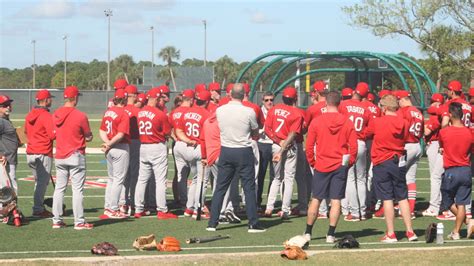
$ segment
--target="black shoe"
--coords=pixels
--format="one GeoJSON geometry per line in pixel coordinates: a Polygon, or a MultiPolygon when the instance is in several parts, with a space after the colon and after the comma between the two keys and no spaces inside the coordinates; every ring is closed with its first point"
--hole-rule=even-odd
{"type": "Polygon", "coordinates": [[[262,233],[266,231],[266,229],[257,224],[258,225],[249,225],[248,228],[248,233],[262,233]]]}
{"type": "Polygon", "coordinates": [[[219,224],[229,224],[229,219],[228,219],[225,217],[220,217],[218,221],[219,224]]]}
{"type": "Polygon", "coordinates": [[[225,216],[230,223],[235,224],[241,223],[241,219],[232,211],[227,211],[225,214],[225,216]]]}

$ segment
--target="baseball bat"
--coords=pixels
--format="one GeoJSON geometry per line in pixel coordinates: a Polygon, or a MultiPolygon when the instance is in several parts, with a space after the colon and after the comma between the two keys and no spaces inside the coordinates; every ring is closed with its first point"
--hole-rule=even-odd
{"type": "Polygon", "coordinates": [[[187,239],[186,242],[188,244],[196,243],[197,244],[210,242],[223,239],[227,239],[231,237],[228,235],[223,235],[225,236],[219,235],[216,236],[206,237],[195,237],[187,239]]]}
{"type": "Polygon", "coordinates": [[[201,178],[202,178],[200,186],[200,192],[198,205],[197,214],[196,220],[201,220],[202,208],[203,202],[202,204],[203,199],[203,195],[202,197],[203,191],[204,182],[205,172],[205,165],[203,165],[202,168],[202,173],[201,178]]]}

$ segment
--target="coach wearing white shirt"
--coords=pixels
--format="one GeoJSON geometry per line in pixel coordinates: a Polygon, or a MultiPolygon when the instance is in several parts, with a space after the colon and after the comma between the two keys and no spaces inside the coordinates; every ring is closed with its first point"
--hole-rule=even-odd
{"type": "Polygon", "coordinates": [[[213,195],[211,209],[211,217],[208,224],[207,231],[215,231],[218,224],[219,215],[222,207],[224,196],[235,174],[241,177],[244,192],[246,200],[246,210],[248,218],[248,233],[255,233],[266,231],[258,225],[257,207],[256,202],[254,157],[252,149],[251,136],[258,136],[258,125],[255,113],[251,108],[242,105],[242,101],[244,97],[244,89],[241,83],[236,83],[231,91],[231,101],[227,104],[220,107],[216,111],[216,115],[220,130],[221,148],[218,164],[218,174],[216,188],[213,195]]]}

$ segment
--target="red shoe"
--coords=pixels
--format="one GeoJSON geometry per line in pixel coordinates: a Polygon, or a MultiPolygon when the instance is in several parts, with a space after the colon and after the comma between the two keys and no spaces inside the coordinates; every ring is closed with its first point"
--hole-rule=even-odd
{"type": "MultiPolygon", "coordinates": [[[[206,212],[208,213],[202,212],[201,215],[201,219],[210,219],[210,213],[206,212]]],[[[197,212],[193,212],[192,217],[192,219],[195,219],[196,221],[197,217],[197,212]]]]}
{"type": "Polygon", "coordinates": [[[53,217],[53,214],[50,212],[46,210],[41,211],[43,212],[34,212],[33,215],[34,217],[45,218],[49,218],[53,217]]]}
{"type": "Polygon", "coordinates": [[[355,216],[354,217],[351,213],[349,214],[344,217],[344,221],[353,222],[358,222],[362,220],[359,217],[355,216]]]}
{"type": "Polygon", "coordinates": [[[53,223],[52,228],[55,229],[65,228],[66,226],[66,224],[65,223],[61,221],[62,222],[53,223]]]}
{"type": "Polygon", "coordinates": [[[328,219],[328,215],[325,213],[318,213],[318,215],[317,219],[328,219]]]}
{"type": "Polygon", "coordinates": [[[168,212],[164,212],[158,211],[157,216],[158,219],[160,220],[173,219],[177,219],[178,217],[178,216],[172,213],[168,212]]]}
{"type": "Polygon", "coordinates": [[[89,230],[93,229],[93,224],[87,223],[83,223],[79,224],[76,224],[74,227],[75,230],[89,230]]]}
{"type": "Polygon", "coordinates": [[[192,216],[194,211],[192,209],[186,208],[184,212],[184,216],[186,217],[190,217],[192,216]]]}
{"type": "Polygon", "coordinates": [[[128,215],[124,214],[119,211],[115,211],[108,209],[107,209],[103,212],[105,213],[98,218],[103,219],[124,219],[128,218],[128,215]]]}
{"type": "Polygon", "coordinates": [[[373,218],[376,219],[382,219],[386,218],[384,216],[384,212],[383,208],[380,208],[379,210],[374,213],[373,218]]]}
{"type": "Polygon", "coordinates": [[[452,220],[452,221],[456,220],[456,216],[449,211],[444,211],[444,212],[436,217],[439,220],[452,220]]]}
{"type": "Polygon", "coordinates": [[[143,212],[139,212],[134,214],[134,218],[135,218],[137,219],[142,217],[143,216],[147,216],[151,214],[147,211],[141,211],[143,212]]]}
{"type": "Polygon", "coordinates": [[[303,211],[296,208],[293,208],[290,213],[291,215],[300,217],[303,216],[307,216],[307,211],[303,211]]]}
{"type": "Polygon", "coordinates": [[[395,233],[390,234],[392,235],[385,234],[381,239],[381,242],[386,243],[395,243],[399,241],[397,239],[395,233]]]}
{"type": "Polygon", "coordinates": [[[407,231],[406,234],[406,236],[410,242],[413,241],[417,241],[418,239],[417,235],[412,231],[407,231]]]}

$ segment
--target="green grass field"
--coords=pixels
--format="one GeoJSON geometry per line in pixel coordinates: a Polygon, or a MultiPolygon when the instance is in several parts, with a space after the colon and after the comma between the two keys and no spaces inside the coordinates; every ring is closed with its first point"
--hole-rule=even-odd
{"type": "MultiPolygon", "coordinates": [[[[197,221],[182,216],[177,220],[158,221],[154,215],[140,219],[115,220],[109,221],[99,220],[98,216],[103,213],[104,189],[87,187],[84,194],[85,215],[87,220],[96,226],[93,230],[75,231],[73,227],[71,188],[69,187],[64,201],[68,207],[64,221],[70,226],[61,230],[51,229],[51,219],[36,220],[30,217],[32,211],[34,182],[23,179],[32,175],[26,164],[26,155],[20,155],[17,175],[19,186],[19,204],[24,213],[30,220],[29,224],[18,228],[11,226],[0,224],[0,234],[3,238],[0,242],[0,259],[26,258],[71,257],[91,256],[90,249],[94,243],[109,241],[119,248],[120,255],[158,255],[164,253],[154,252],[137,252],[131,246],[136,237],[153,233],[159,239],[165,236],[173,236],[182,241],[183,251],[178,254],[257,252],[282,251],[282,242],[295,235],[303,233],[305,226],[305,217],[293,217],[288,221],[282,221],[278,218],[262,218],[260,223],[268,229],[264,234],[248,234],[246,221],[237,225],[221,225],[216,233],[206,232],[207,220],[197,221]],[[185,244],[185,239],[197,236],[210,236],[218,234],[228,234],[231,238],[203,244],[185,244]]],[[[361,244],[361,249],[407,248],[424,247],[435,248],[440,246],[424,243],[424,231],[429,222],[438,222],[435,218],[419,217],[413,221],[415,230],[420,239],[417,243],[409,243],[404,236],[403,224],[401,220],[396,220],[397,235],[401,241],[396,244],[381,244],[378,239],[384,234],[385,226],[384,221],[371,219],[363,222],[344,222],[341,217],[337,230],[337,238],[351,233],[361,244]]],[[[325,255],[322,261],[317,254],[309,258],[308,263],[320,262],[331,264],[354,263],[353,258],[364,257],[360,264],[375,264],[381,257],[373,252],[364,252],[359,254],[351,253],[342,254],[338,253],[325,255]]],[[[426,208],[429,197],[429,176],[427,160],[424,158],[420,161],[417,175],[418,195],[417,210],[426,208]]],[[[265,253],[259,256],[220,257],[215,263],[245,265],[243,264],[280,263],[285,262],[278,256],[265,253]]],[[[104,155],[87,155],[87,175],[89,181],[95,181],[99,178],[105,179],[107,174],[104,155]]],[[[328,220],[318,220],[314,227],[310,251],[324,251],[333,249],[333,245],[325,243],[325,236],[328,226],[328,220]]],[[[426,251],[434,255],[435,260],[424,260],[423,264],[443,264],[447,263],[468,264],[462,256],[448,262],[440,252],[426,251]]],[[[469,257],[474,249],[474,240],[464,240],[453,242],[448,241],[442,247],[460,246],[469,247],[468,251],[464,250],[457,251],[469,257]]],[[[99,147],[100,143],[98,133],[99,121],[91,121],[91,126],[96,139],[88,147],[99,147]]],[[[403,256],[394,256],[385,262],[392,264],[406,264],[407,258],[403,256]]],[[[207,264],[206,260],[193,259],[182,261],[168,261],[189,264],[196,262],[207,264]]],[[[170,180],[174,174],[173,163],[170,156],[168,176],[170,180]]],[[[445,237],[453,225],[453,221],[445,221],[445,237]]],[[[46,196],[51,197],[54,191],[50,184],[46,196]]],[[[171,204],[171,211],[181,215],[183,211],[175,209],[171,204]]],[[[168,200],[172,200],[171,189],[168,189],[168,200]]],[[[413,259],[419,256],[418,252],[411,252],[413,259]]],[[[466,228],[461,231],[461,236],[466,236],[466,228]]],[[[22,125],[21,121],[15,121],[15,125],[22,125]]],[[[293,200],[296,206],[296,193],[293,200]]],[[[267,178],[265,186],[269,185],[267,178]]]]}

